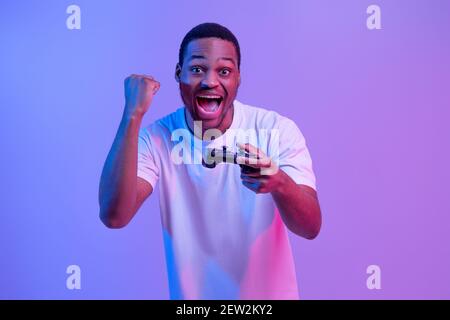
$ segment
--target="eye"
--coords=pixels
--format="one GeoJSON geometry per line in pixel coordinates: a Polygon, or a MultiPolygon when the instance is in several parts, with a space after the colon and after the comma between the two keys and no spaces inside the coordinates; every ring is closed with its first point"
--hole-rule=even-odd
{"type": "Polygon", "coordinates": [[[196,73],[197,73],[197,74],[202,72],[202,69],[198,66],[194,66],[190,68],[191,72],[196,73]]]}
{"type": "Polygon", "coordinates": [[[220,72],[220,74],[226,76],[230,74],[232,72],[228,69],[222,69],[220,72]]]}

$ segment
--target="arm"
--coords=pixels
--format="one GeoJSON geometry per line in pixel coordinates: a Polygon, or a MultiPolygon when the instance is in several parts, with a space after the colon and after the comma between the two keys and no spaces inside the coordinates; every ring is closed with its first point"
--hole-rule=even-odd
{"type": "Polygon", "coordinates": [[[305,185],[297,184],[282,170],[278,170],[281,182],[277,188],[271,192],[273,198],[281,214],[283,220],[287,227],[294,233],[307,239],[314,239],[319,233],[321,226],[321,212],[316,191],[310,187],[305,185]]]}
{"type": "Polygon", "coordinates": [[[150,77],[132,75],[125,80],[125,86],[126,104],[119,128],[104,165],[101,176],[99,190],[100,218],[105,225],[110,228],[121,228],[128,224],[135,214],[143,202],[152,192],[152,186],[143,179],[137,177],[138,136],[143,116],[148,109],[154,95],[159,88],[159,83],[154,80],[150,77]]]}

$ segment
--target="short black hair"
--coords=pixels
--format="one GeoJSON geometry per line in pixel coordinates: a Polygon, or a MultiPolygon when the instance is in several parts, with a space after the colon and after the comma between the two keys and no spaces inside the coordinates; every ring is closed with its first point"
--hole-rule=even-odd
{"type": "Polygon", "coordinates": [[[187,45],[193,40],[204,38],[211,38],[209,37],[217,38],[231,42],[235,47],[238,59],[238,68],[240,69],[241,56],[240,51],[240,47],[237,39],[231,31],[225,27],[219,24],[215,23],[202,23],[191,29],[184,37],[180,46],[179,53],[179,65],[182,66],[183,60],[187,45]]]}

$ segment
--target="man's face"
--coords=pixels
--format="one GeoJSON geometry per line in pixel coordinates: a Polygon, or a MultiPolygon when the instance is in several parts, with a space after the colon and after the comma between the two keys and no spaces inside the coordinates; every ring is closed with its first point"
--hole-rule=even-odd
{"type": "Polygon", "coordinates": [[[203,129],[217,128],[221,129],[228,120],[232,117],[231,107],[236,96],[240,81],[240,73],[238,67],[237,53],[233,43],[228,41],[217,38],[203,38],[190,41],[186,48],[182,68],[177,63],[176,74],[176,78],[180,85],[180,91],[183,102],[190,113],[194,121],[202,121],[202,125],[203,129]]]}

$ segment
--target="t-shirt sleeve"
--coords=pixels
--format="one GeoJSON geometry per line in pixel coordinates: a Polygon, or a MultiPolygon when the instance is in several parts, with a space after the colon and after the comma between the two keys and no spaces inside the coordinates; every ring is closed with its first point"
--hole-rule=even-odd
{"type": "Polygon", "coordinates": [[[151,184],[154,189],[159,178],[159,168],[155,160],[155,156],[149,131],[145,128],[141,128],[138,139],[138,155],[137,172],[137,176],[145,180],[151,184]]]}
{"type": "Polygon", "coordinates": [[[312,160],[303,135],[293,120],[283,118],[280,123],[279,132],[278,143],[272,146],[272,151],[275,156],[272,157],[276,162],[280,169],[284,171],[289,176],[298,184],[304,184],[316,190],[316,181],[312,166],[312,160]],[[278,150],[274,149],[278,145],[278,150]]]}

